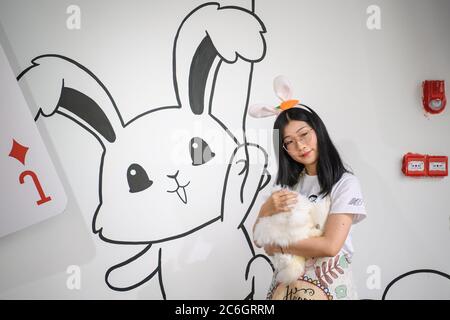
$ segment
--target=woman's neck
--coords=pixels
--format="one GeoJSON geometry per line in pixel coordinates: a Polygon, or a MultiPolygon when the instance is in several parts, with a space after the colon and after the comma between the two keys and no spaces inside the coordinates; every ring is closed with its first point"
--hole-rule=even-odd
{"type": "Polygon", "coordinates": [[[315,165],[308,165],[310,166],[305,166],[306,173],[310,176],[314,176],[317,175],[317,166],[315,165]]]}

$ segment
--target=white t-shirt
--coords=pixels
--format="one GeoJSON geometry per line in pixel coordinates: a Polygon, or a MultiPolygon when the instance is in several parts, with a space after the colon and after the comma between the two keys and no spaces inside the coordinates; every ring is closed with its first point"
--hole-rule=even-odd
{"type": "MultiPolygon", "coordinates": [[[[344,213],[353,215],[353,225],[363,220],[366,216],[366,212],[359,182],[356,176],[350,173],[344,173],[341,178],[332,188],[330,195],[331,201],[330,214],[335,214],[344,213]]],[[[309,199],[310,201],[315,202],[323,200],[323,197],[318,197],[321,188],[318,180],[318,176],[310,176],[305,173],[305,174],[300,175],[299,181],[293,188],[293,190],[298,192],[309,199]]],[[[342,248],[351,258],[354,252],[351,233],[353,232],[351,228],[342,248]]],[[[273,186],[270,194],[281,187],[277,186],[273,186]]]]}

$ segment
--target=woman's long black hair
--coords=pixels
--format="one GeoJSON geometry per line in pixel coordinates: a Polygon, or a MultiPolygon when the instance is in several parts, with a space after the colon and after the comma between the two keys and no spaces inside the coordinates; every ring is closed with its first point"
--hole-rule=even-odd
{"type": "Polygon", "coordinates": [[[318,180],[321,188],[320,195],[326,196],[331,193],[332,188],[336,182],[338,182],[344,173],[349,171],[345,168],[338,152],[331,140],[324,124],[318,115],[312,109],[305,105],[301,104],[299,105],[311,111],[309,112],[302,108],[293,107],[284,111],[279,114],[274,124],[273,139],[274,145],[274,149],[279,160],[278,163],[279,166],[276,180],[276,184],[291,187],[298,183],[299,176],[305,166],[292,159],[290,155],[283,149],[283,139],[284,129],[291,120],[305,121],[315,132],[317,137],[318,158],[317,169],[318,180]]]}

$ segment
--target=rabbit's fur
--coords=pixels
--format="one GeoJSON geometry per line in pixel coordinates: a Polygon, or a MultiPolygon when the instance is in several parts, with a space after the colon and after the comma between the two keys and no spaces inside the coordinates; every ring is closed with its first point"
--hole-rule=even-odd
{"type": "MultiPolygon", "coordinates": [[[[271,216],[260,218],[255,227],[254,234],[254,240],[259,246],[270,245],[278,245],[284,247],[307,238],[321,236],[323,232],[323,228],[330,208],[330,200],[327,196],[321,201],[317,203],[310,202],[305,196],[298,194],[297,202],[290,211],[277,213],[271,216]]],[[[294,281],[304,273],[306,258],[289,254],[275,253],[273,257],[273,261],[276,272],[276,277],[277,281],[284,284],[288,284],[294,281]]]]}

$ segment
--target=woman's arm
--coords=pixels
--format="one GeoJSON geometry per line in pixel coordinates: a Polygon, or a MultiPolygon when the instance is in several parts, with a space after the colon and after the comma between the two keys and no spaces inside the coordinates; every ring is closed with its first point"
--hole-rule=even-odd
{"type": "Polygon", "coordinates": [[[285,253],[307,257],[333,257],[338,254],[344,243],[349,233],[353,218],[352,214],[330,214],[327,219],[326,223],[324,227],[324,232],[322,236],[305,239],[298,242],[287,247],[273,246],[265,246],[264,249],[268,255],[272,255],[275,253],[285,253]]]}

